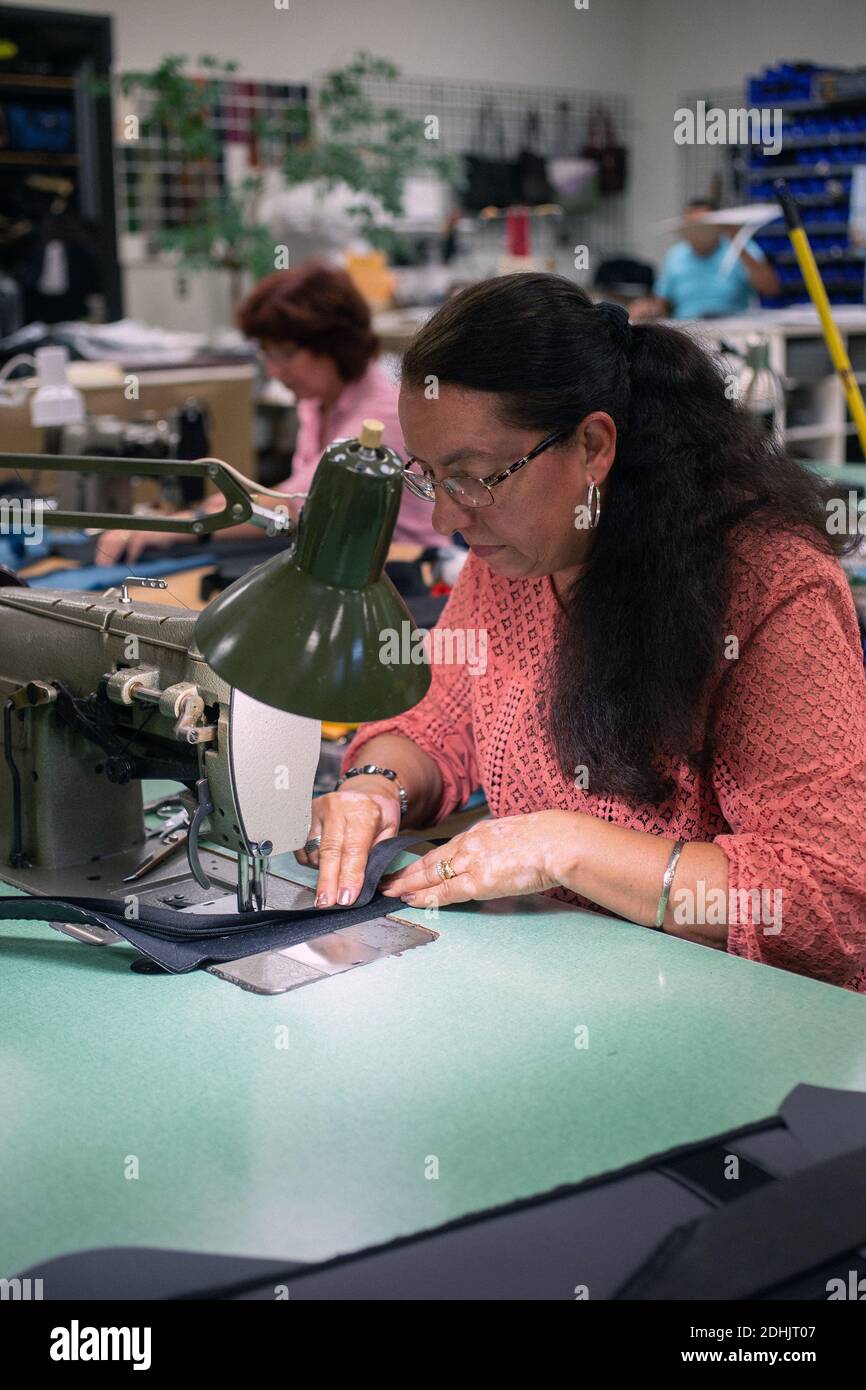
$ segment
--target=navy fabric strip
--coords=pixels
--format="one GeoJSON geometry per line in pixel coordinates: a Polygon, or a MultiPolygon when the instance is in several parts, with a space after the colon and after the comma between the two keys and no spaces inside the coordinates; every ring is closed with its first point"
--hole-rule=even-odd
{"type": "Polygon", "coordinates": [[[229,961],[260,952],[295,945],[338,928],[375,917],[394,909],[396,903],[378,892],[379,881],[396,855],[419,839],[417,831],[388,839],[373,847],[368,858],[363,887],[354,904],[345,908],[311,909],[268,909],[257,912],[230,914],[190,914],[142,903],[135,921],[124,918],[121,900],[85,897],[61,898],[49,895],[0,898],[0,920],[58,921],[101,926],[116,932],[170,973],[183,973],[206,964],[229,961]]]}

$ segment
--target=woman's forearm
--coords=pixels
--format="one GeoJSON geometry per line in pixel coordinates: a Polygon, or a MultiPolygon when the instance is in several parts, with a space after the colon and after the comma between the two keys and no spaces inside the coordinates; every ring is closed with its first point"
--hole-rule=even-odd
{"type": "Polygon", "coordinates": [[[778,275],[774,267],[768,261],[759,261],[744,249],[741,253],[741,259],[753,288],[757,293],[768,297],[772,297],[779,293],[779,284],[778,275]]]}
{"type": "MultiPolygon", "coordinates": [[[[372,764],[394,770],[406,790],[409,806],[406,824],[412,826],[424,826],[431,822],[442,799],[443,787],[441,772],[435,761],[407,737],[399,734],[381,734],[364,743],[353,760],[353,765],[372,764]]],[[[371,777],[370,782],[376,782],[381,790],[383,786],[394,787],[387,779],[371,777]]],[[[350,784],[360,790],[368,778],[360,776],[350,784]]]]}
{"type": "MultiPolygon", "coordinates": [[[[550,867],[558,883],[615,914],[645,925],[654,926],[665,871],[676,840],[618,826],[581,813],[561,812],[550,854],[550,867]]],[[[727,941],[728,860],[722,849],[710,842],[691,842],[686,844],[677,862],[664,923],[665,932],[724,949],[727,941]]]]}
{"type": "Polygon", "coordinates": [[[230,542],[254,540],[264,538],[267,534],[264,529],[254,524],[247,522],[232,527],[228,527],[211,533],[207,542],[230,542]]]}

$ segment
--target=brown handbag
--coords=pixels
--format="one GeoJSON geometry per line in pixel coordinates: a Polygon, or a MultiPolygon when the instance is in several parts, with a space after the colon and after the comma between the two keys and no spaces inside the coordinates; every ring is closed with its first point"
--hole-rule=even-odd
{"type": "Polygon", "coordinates": [[[617,141],[613,119],[604,104],[597,104],[591,108],[589,117],[588,140],[582,151],[584,156],[595,160],[599,167],[600,191],[603,196],[624,192],[627,179],[627,149],[617,141]]]}

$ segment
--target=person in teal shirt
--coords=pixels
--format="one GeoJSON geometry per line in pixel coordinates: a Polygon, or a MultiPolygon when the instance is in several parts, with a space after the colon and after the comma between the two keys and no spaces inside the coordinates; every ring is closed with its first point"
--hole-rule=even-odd
{"type": "Polygon", "coordinates": [[[684,216],[684,238],[667,251],[652,295],[637,301],[631,306],[632,321],[659,316],[687,319],[733,315],[745,312],[751,307],[755,293],[771,297],[778,293],[779,286],[777,274],[755,242],[748,241],[726,274],[722,269],[722,263],[730,245],[727,229],[701,220],[701,213],[717,210],[711,200],[699,199],[688,203],[684,216]]]}

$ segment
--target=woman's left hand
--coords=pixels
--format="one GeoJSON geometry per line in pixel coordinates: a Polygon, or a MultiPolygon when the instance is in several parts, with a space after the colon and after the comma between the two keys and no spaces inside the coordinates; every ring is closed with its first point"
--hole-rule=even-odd
{"type": "Polygon", "coordinates": [[[544,811],[481,821],[385,880],[381,892],[417,907],[442,906],[460,902],[534,893],[560,885],[553,865],[568,857],[564,838],[574,834],[576,816],[558,811],[544,811]],[[456,877],[443,879],[436,873],[436,864],[450,861],[456,877]]]}

